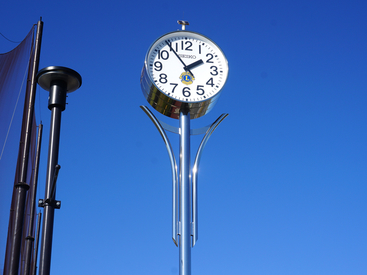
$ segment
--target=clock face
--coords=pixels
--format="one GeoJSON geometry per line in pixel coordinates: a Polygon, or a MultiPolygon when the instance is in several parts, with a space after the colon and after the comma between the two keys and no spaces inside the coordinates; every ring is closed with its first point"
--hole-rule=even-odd
{"type": "Polygon", "coordinates": [[[226,81],[228,73],[228,63],[223,53],[217,45],[212,41],[204,36],[197,33],[186,31],[175,31],[167,34],[156,40],[149,50],[146,57],[145,64],[149,77],[154,85],[164,94],[173,99],[182,102],[192,103],[205,101],[212,98],[218,94],[224,85],[226,81]]]}

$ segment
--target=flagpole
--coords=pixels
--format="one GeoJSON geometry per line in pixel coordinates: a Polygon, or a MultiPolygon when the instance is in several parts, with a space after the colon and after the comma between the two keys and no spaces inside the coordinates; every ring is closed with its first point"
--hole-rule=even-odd
{"type": "Polygon", "coordinates": [[[35,236],[35,246],[34,251],[33,264],[32,268],[31,275],[36,275],[37,265],[38,252],[39,242],[40,229],[41,225],[41,220],[42,214],[40,211],[37,216],[38,216],[37,220],[37,224],[35,236]]]}
{"type": "Polygon", "coordinates": [[[39,168],[39,163],[41,147],[42,135],[43,125],[41,124],[39,125],[37,143],[36,156],[34,172],[33,177],[33,184],[31,197],[30,214],[30,219],[28,229],[28,233],[26,239],[26,250],[24,270],[24,275],[30,275],[31,273],[31,267],[32,253],[34,241],[35,239],[33,235],[34,234],[33,229],[34,225],[35,207],[36,196],[39,168]]]}
{"type": "Polygon", "coordinates": [[[28,105],[26,110],[27,112],[25,134],[23,149],[20,144],[20,149],[22,158],[20,172],[19,182],[15,184],[15,188],[13,192],[16,192],[15,198],[15,202],[13,230],[11,233],[11,243],[10,256],[9,275],[17,275],[19,269],[20,253],[22,240],[23,220],[24,222],[25,205],[29,184],[25,181],[27,180],[28,160],[31,142],[31,136],[34,111],[35,97],[37,84],[36,79],[36,75],[38,71],[40,51],[42,35],[43,23],[40,18],[37,25],[37,30],[33,63],[31,65],[32,70],[31,73],[31,82],[29,94],[29,101],[24,103],[28,105]]]}

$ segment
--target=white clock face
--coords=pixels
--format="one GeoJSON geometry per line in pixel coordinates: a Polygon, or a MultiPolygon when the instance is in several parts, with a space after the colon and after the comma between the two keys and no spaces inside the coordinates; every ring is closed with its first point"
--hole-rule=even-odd
{"type": "Polygon", "coordinates": [[[195,102],[206,101],[219,93],[226,81],[228,73],[228,64],[224,55],[218,46],[209,39],[199,34],[187,31],[177,31],[165,35],[158,39],[151,47],[148,52],[146,60],[146,65],[148,73],[152,81],[158,89],[169,97],[179,101],[191,103],[195,102]]]}

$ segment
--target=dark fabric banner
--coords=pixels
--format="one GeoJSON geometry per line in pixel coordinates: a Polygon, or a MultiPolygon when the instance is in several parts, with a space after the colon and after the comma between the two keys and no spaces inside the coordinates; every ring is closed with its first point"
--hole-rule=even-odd
{"type": "MultiPolygon", "coordinates": [[[[12,244],[10,236],[15,232],[12,226],[14,218],[14,184],[19,183],[19,171],[24,143],[24,131],[25,125],[21,125],[26,121],[27,112],[23,111],[28,109],[29,93],[29,69],[33,58],[34,26],[26,37],[18,46],[8,53],[0,54],[0,151],[0,223],[0,253],[1,259],[4,259],[4,267],[3,274],[8,274],[9,263],[11,259],[9,254],[12,244]]],[[[24,242],[27,232],[29,216],[34,214],[30,213],[29,204],[29,198],[32,188],[32,179],[33,167],[36,153],[34,148],[36,144],[36,126],[35,119],[33,116],[32,143],[30,149],[26,183],[30,185],[27,195],[27,199],[22,234],[22,250],[23,252],[24,242]]],[[[20,265],[22,270],[21,260],[20,265]]]]}

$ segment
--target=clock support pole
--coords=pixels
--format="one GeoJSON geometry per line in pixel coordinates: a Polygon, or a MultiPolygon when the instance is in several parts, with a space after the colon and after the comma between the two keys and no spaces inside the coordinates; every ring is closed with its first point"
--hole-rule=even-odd
{"type": "Polygon", "coordinates": [[[179,260],[180,258],[179,265],[180,275],[191,275],[191,223],[190,188],[190,176],[191,172],[190,165],[190,113],[186,111],[181,111],[179,120],[180,122],[180,164],[179,168],[180,180],[179,205],[179,260]]]}
{"type": "Polygon", "coordinates": [[[215,121],[211,125],[197,129],[190,129],[190,116],[189,112],[181,111],[179,120],[180,122],[180,128],[173,127],[157,119],[151,111],[145,106],[140,106],[149,117],[155,125],[160,133],[164,141],[170,158],[173,182],[172,187],[172,237],[174,242],[179,248],[179,265],[180,275],[191,275],[191,243],[193,248],[198,238],[198,170],[199,164],[203,150],[209,138],[217,127],[229,114],[223,114],[215,121]],[[177,166],[173,151],[165,130],[171,132],[175,133],[180,135],[180,151],[179,182],[177,174],[177,166]],[[198,135],[205,134],[198,149],[192,170],[190,164],[190,135],[198,135]],[[191,177],[192,172],[192,182],[190,181],[191,177]]]}

